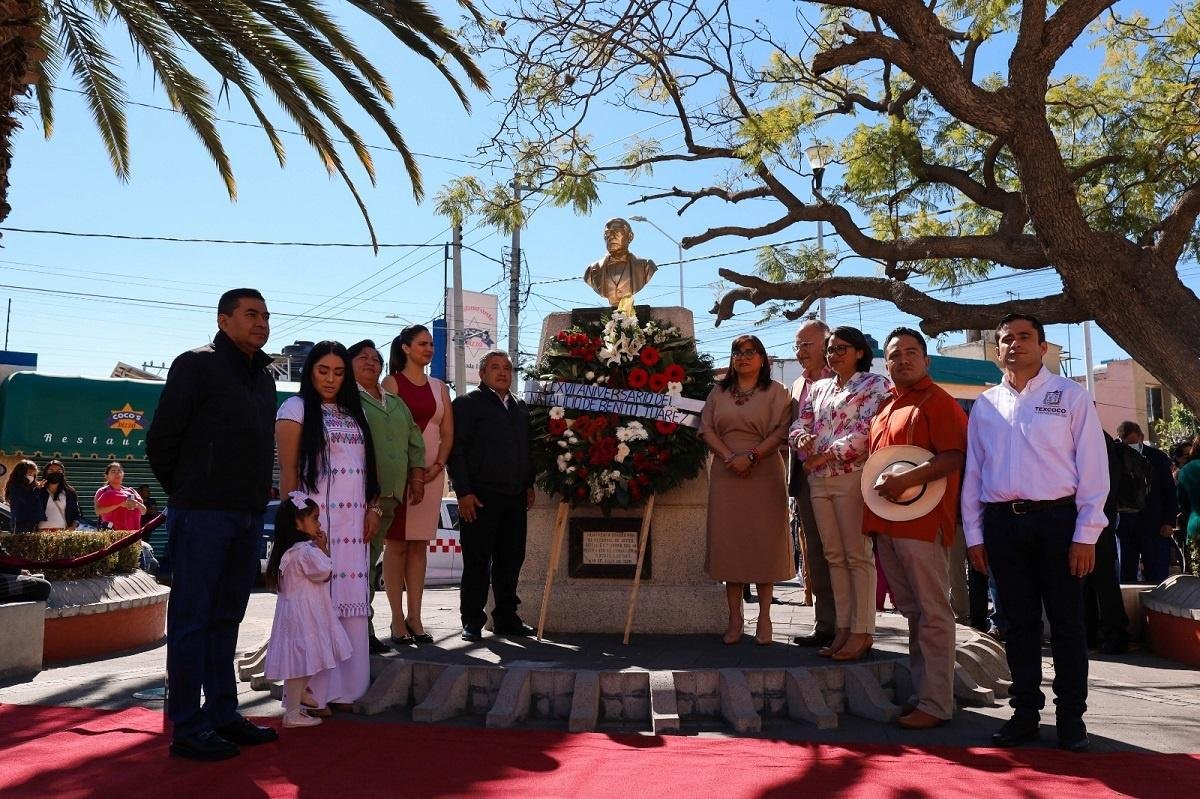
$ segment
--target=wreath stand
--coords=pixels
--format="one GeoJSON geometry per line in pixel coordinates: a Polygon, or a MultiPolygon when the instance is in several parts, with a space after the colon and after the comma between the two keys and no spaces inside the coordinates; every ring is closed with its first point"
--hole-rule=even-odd
{"type": "MultiPolygon", "coordinates": [[[[537,641],[542,640],[554,578],[562,552],[562,544],[569,518],[569,503],[560,501],[557,511],[552,535],[550,551],[537,629],[537,641]]],[[[655,495],[651,495],[645,506],[639,536],[639,548],[632,589],[629,601],[624,629],[623,644],[629,644],[648,540],[649,528],[654,511],[655,495]]]]}

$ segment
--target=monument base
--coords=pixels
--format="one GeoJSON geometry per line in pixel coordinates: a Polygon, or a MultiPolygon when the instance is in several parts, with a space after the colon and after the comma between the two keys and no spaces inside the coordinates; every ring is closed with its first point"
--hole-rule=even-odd
{"type": "MultiPolygon", "coordinates": [[[[704,569],[709,477],[706,472],[665,494],[656,495],[647,556],[652,565],[649,578],[641,580],[632,629],[634,633],[655,634],[722,633],[728,620],[724,584],[709,579],[704,569]]],[[[569,531],[562,544],[550,598],[545,629],[552,633],[623,633],[634,580],[571,576],[569,531]]],[[[541,609],[558,501],[540,491],[528,518],[526,556],[518,587],[522,617],[528,624],[536,625],[541,609]]],[[[694,333],[692,313],[683,307],[650,309],[649,316],[673,324],[689,337],[694,333]]],[[[542,329],[542,342],[573,325],[571,312],[548,315],[542,329]]],[[[581,506],[571,510],[572,519],[603,517],[598,507],[581,506]]],[[[642,508],[612,511],[615,518],[642,518],[642,508]]]]}

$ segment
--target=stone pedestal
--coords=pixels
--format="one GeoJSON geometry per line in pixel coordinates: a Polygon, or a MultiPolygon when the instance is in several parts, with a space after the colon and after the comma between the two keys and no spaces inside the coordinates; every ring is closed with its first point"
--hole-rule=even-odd
{"type": "MultiPolygon", "coordinates": [[[[641,581],[632,630],[636,633],[655,634],[720,633],[728,620],[723,585],[710,579],[704,572],[704,561],[708,495],[708,475],[704,472],[669,493],[657,495],[650,535],[651,578],[641,581]]],[[[568,633],[623,633],[633,579],[573,578],[568,574],[569,530],[564,539],[551,594],[546,631],[568,633]]],[[[529,515],[526,557],[517,591],[522,600],[521,615],[526,622],[535,626],[540,613],[554,523],[558,505],[557,499],[539,492],[529,515]]],[[[676,325],[686,335],[694,335],[692,313],[683,307],[652,309],[651,317],[676,325]]],[[[547,316],[542,329],[542,343],[571,325],[571,313],[558,313],[547,316]]],[[[571,510],[572,518],[602,516],[598,508],[583,506],[571,510]]],[[[641,517],[641,508],[628,511],[613,510],[612,517],[641,517]]]]}

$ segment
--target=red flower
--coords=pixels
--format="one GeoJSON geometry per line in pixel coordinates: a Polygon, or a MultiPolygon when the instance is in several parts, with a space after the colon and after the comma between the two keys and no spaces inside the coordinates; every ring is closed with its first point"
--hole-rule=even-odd
{"type": "Polygon", "coordinates": [[[660,358],[660,352],[654,346],[647,344],[639,351],[639,357],[642,363],[647,366],[653,366],[659,362],[660,358]]]}
{"type": "Polygon", "coordinates": [[[667,387],[668,380],[664,374],[660,373],[650,375],[648,385],[651,392],[658,393],[662,393],[667,387]]]}
{"type": "Polygon", "coordinates": [[[671,435],[679,428],[677,423],[659,420],[655,422],[656,430],[663,435],[671,435]]]}
{"type": "Polygon", "coordinates": [[[681,365],[673,363],[666,367],[663,373],[666,378],[669,382],[675,382],[682,383],[686,376],[685,371],[681,365]]]}
{"type": "Polygon", "coordinates": [[[588,467],[582,465],[577,468],[577,477],[582,480],[586,479],[589,473],[588,467]]]}
{"type": "Polygon", "coordinates": [[[555,337],[558,342],[562,344],[566,344],[568,342],[570,334],[565,330],[559,332],[555,337]]]}
{"type": "Polygon", "coordinates": [[[618,443],[616,437],[604,437],[595,442],[590,449],[589,454],[589,463],[595,466],[606,466],[612,463],[617,453],[618,443]]]}
{"type": "Polygon", "coordinates": [[[650,378],[648,372],[641,367],[634,367],[628,374],[627,379],[627,383],[630,388],[637,389],[641,389],[647,386],[650,378]]]}
{"type": "Polygon", "coordinates": [[[642,473],[637,476],[636,481],[643,486],[647,486],[650,482],[650,478],[648,474],[642,473]]]}
{"type": "Polygon", "coordinates": [[[666,450],[662,450],[658,455],[658,460],[662,463],[667,463],[670,459],[670,452],[666,450]]]}
{"type": "Polygon", "coordinates": [[[566,431],[567,427],[566,420],[562,418],[551,418],[548,422],[548,428],[551,435],[560,436],[566,431]]]}
{"type": "Polygon", "coordinates": [[[576,489],[576,497],[583,498],[587,496],[587,487],[581,486],[576,489]]]}

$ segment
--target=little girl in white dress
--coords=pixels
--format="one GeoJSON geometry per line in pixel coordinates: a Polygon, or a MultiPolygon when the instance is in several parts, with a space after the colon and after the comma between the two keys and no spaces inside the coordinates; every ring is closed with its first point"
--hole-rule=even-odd
{"type": "Polygon", "coordinates": [[[320,525],[319,506],[302,492],[293,492],[279,505],[271,554],[267,566],[267,584],[277,586],[278,596],[265,662],[266,678],[285,680],[283,727],[306,727],[321,724],[321,719],[306,712],[302,704],[310,677],[350,658],[354,649],[334,610],[329,585],[332,568],[327,539],[320,525]]]}

